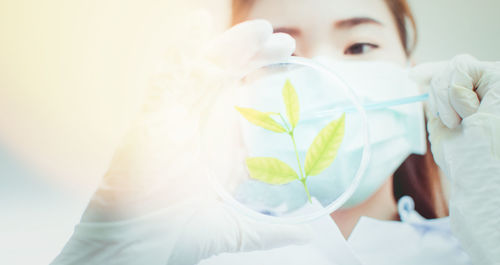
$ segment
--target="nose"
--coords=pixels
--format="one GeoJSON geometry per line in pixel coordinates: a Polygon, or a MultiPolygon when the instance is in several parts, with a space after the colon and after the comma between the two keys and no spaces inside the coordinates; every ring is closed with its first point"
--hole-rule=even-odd
{"type": "Polygon", "coordinates": [[[332,60],[338,60],[340,56],[336,53],[335,49],[331,43],[326,43],[320,42],[313,45],[312,44],[307,56],[309,58],[322,57],[326,57],[332,60]]]}

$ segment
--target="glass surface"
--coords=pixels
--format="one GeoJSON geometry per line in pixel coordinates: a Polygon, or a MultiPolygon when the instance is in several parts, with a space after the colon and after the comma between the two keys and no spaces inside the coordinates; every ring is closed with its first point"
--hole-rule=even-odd
{"type": "Polygon", "coordinates": [[[368,163],[369,141],[366,114],[355,93],[340,77],[323,66],[308,59],[293,57],[288,61],[265,66],[251,71],[237,83],[224,89],[209,112],[202,138],[203,151],[207,159],[207,172],[213,187],[225,203],[240,213],[265,222],[298,223],[310,221],[329,214],[342,206],[355,190],[368,163]],[[311,207],[317,200],[323,207],[311,207]]]}

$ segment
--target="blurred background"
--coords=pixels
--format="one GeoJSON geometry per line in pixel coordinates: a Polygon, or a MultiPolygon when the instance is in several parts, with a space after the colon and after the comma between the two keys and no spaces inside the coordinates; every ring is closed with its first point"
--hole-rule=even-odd
{"type": "Polygon", "coordinates": [[[481,60],[500,61],[500,18],[497,14],[500,7],[500,2],[493,0],[478,0],[473,2],[465,0],[440,0],[431,2],[415,0],[408,0],[415,15],[418,29],[418,43],[415,57],[417,62],[441,60],[446,60],[460,53],[468,53],[481,60]]]}
{"type": "MultiPolygon", "coordinates": [[[[201,1],[148,0],[140,1],[102,0],[68,1],[58,0],[33,1],[26,0],[0,0],[0,264],[47,264],[55,257],[71,234],[73,229],[107,166],[121,135],[129,123],[131,115],[137,110],[144,86],[171,44],[190,36],[177,26],[188,17],[188,13],[197,8],[207,8],[215,17],[214,33],[222,31],[228,20],[229,3],[225,0],[201,1]]],[[[460,53],[469,53],[483,60],[500,60],[500,17],[497,13],[500,8],[500,2],[493,0],[451,0],[427,1],[410,0],[418,26],[419,40],[416,56],[416,62],[446,60],[460,53]]]]}

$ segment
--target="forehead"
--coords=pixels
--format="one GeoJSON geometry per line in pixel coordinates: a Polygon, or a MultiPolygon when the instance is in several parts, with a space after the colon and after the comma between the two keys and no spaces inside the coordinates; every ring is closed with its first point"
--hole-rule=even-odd
{"type": "Polygon", "coordinates": [[[368,17],[377,20],[383,24],[388,25],[394,24],[393,17],[387,5],[384,0],[256,0],[248,15],[250,19],[261,18],[267,19],[276,27],[293,24],[301,25],[305,22],[312,24],[322,24],[326,23],[330,24],[334,21],[346,19],[354,17],[368,17]]]}

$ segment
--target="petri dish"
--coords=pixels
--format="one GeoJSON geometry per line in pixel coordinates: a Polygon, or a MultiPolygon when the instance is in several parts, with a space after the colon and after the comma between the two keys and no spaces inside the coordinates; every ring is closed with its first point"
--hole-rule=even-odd
{"type": "Polygon", "coordinates": [[[340,76],[317,62],[302,57],[291,57],[289,60],[260,67],[249,72],[235,84],[227,86],[221,91],[208,111],[202,135],[202,151],[210,184],[224,202],[238,213],[263,222],[280,223],[305,223],[330,214],[344,205],[357,188],[368,163],[370,152],[367,116],[358,96],[340,76]]]}

